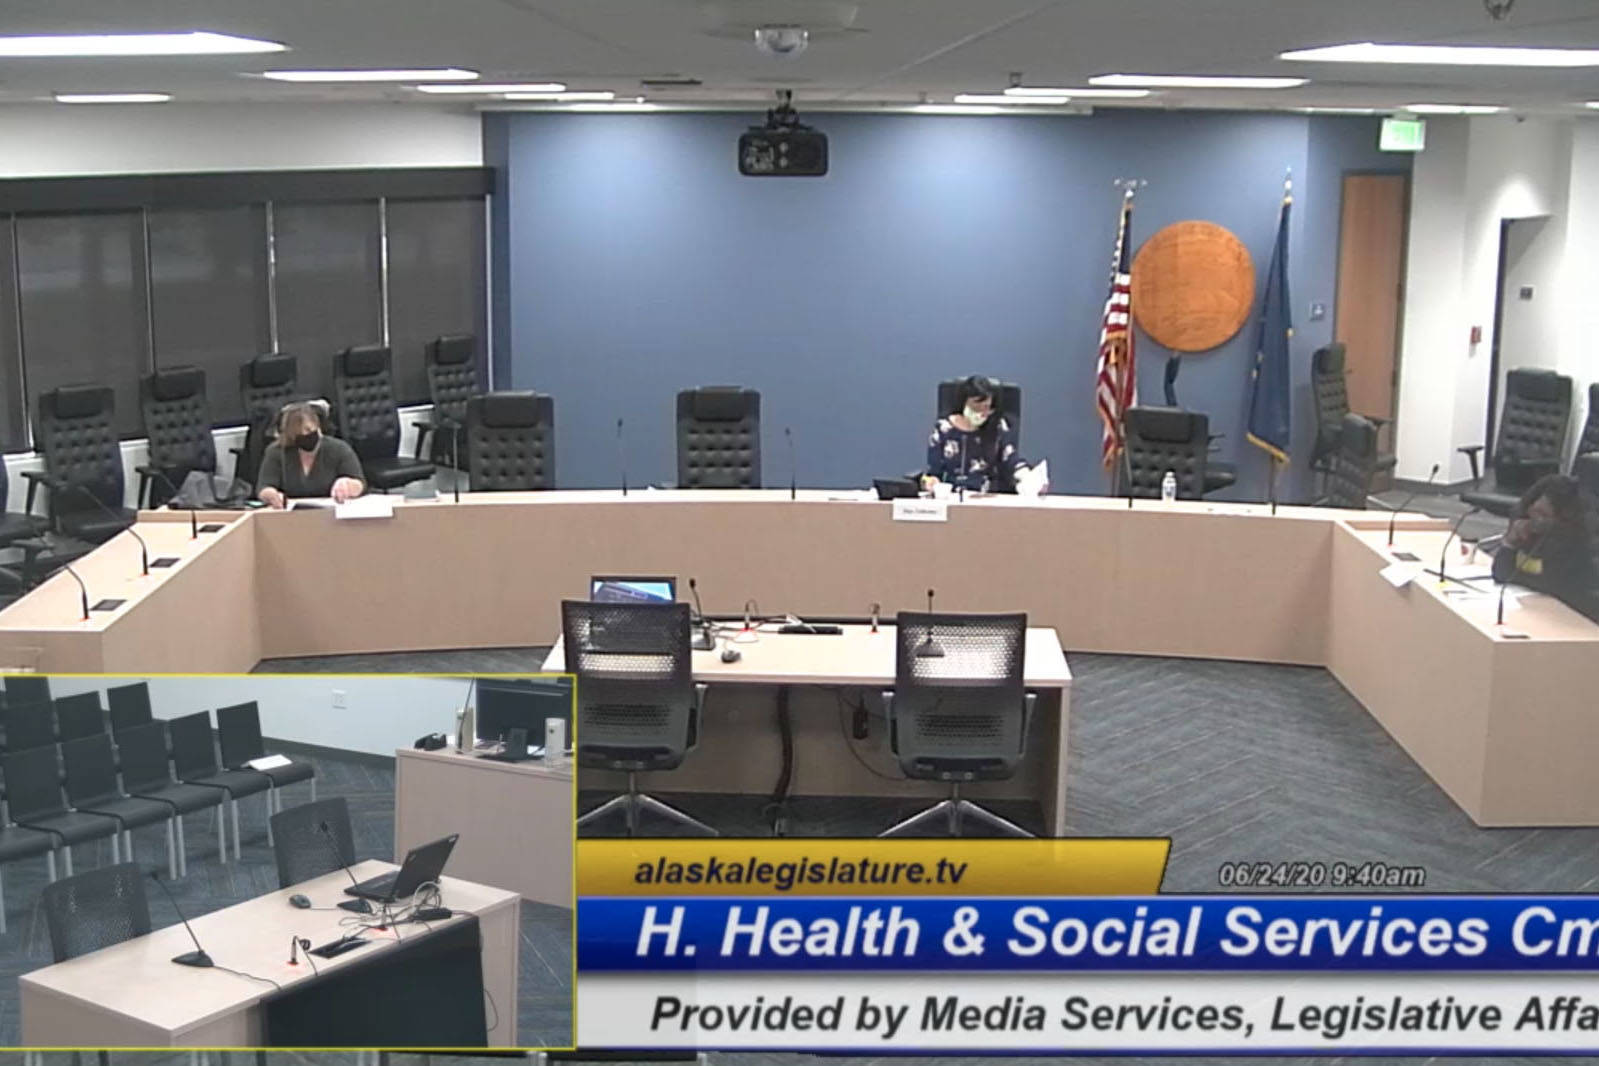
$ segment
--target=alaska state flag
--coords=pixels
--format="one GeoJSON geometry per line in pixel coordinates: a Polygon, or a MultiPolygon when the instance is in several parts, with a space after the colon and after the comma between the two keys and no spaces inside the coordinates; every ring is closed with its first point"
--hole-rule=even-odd
{"type": "Polygon", "coordinates": [[[1271,454],[1275,462],[1287,464],[1290,439],[1290,379],[1289,346],[1293,334],[1287,272],[1288,240],[1291,196],[1285,194],[1261,312],[1260,327],[1252,376],[1247,438],[1250,442],[1271,454]]]}

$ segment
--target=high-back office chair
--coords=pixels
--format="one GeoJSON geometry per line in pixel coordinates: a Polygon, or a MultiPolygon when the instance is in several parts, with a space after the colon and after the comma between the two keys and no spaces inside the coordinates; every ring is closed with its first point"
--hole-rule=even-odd
{"type": "Polygon", "coordinates": [[[286,888],[354,864],[355,856],[352,827],[346,798],[332,797],[289,808],[273,815],[271,821],[274,838],[274,850],[280,888],[286,888]]]}
{"type": "Polygon", "coordinates": [[[61,742],[105,733],[106,721],[99,691],[91,690],[58,698],[54,702],[58,736],[61,742]]]}
{"type": "Polygon", "coordinates": [[[648,810],[713,836],[716,831],[693,817],[638,790],[637,775],[641,772],[674,769],[697,743],[706,686],[692,681],[690,617],[688,604],[618,604],[566,601],[562,602],[562,629],[566,670],[576,675],[576,754],[580,765],[627,772],[628,790],[577,818],[579,828],[621,808],[629,835],[637,834],[640,812],[648,810]]]}
{"type": "MultiPolygon", "coordinates": [[[[232,824],[234,856],[237,860],[241,855],[238,800],[261,793],[266,804],[265,818],[269,819],[272,812],[270,804],[271,780],[266,774],[251,770],[227,770],[218,765],[209,712],[202,711],[167,721],[174,769],[179,782],[220,790],[227,795],[232,824]]],[[[272,843],[270,824],[268,820],[268,844],[272,843]]]]}
{"type": "Polygon", "coordinates": [[[265,774],[270,781],[269,808],[281,811],[281,789],[295,783],[310,782],[310,799],[316,800],[315,767],[308,762],[293,761],[259,770],[247,768],[245,763],[268,756],[264,741],[256,700],[219,708],[215,711],[222,766],[226,769],[265,774]]]}
{"type": "Polygon", "coordinates": [[[210,474],[216,474],[217,462],[204,370],[192,366],[158,370],[140,380],[140,406],[149,452],[148,463],[138,468],[140,480],[137,498],[153,508],[162,505],[191,473],[198,471],[210,474]]]}
{"type": "Polygon", "coordinates": [[[3,710],[7,751],[18,752],[53,745],[56,741],[56,726],[54,709],[50,703],[18,703],[8,700],[3,710]]]}
{"type": "Polygon", "coordinates": [[[1208,418],[1203,414],[1178,408],[1160,407],[1131,407],[1124,413],[1125,447],[1125,468],[1120,471],[1117,478],[1120,494],[1159,499],[1165,473],[1170,470],[1176,477],[1178,499],[1200,499],[1205,494],[1209,443],[1208,418]]]}
{"type": "Polygon", "coordinates": [[[552,397],[529,391],[506,391],[474,396],[465,403],[466,429],[464,447],[469,456],[470,484],[472,491],[552,490],[555,486],[555,463],[552,397]]]}
{"type": "Polygon", "coordinates": [[[187,874],[186,846],[183,815],[217,807],[219,860],[226,864],[227,854],[225,825],[220,811],[227,794],[221,789],[181,783],[173,780],[169,759],[167,725],[162,721],[153,721],[146,724],[127,728],[117,736],[117,748],[125,791],[130,795],[160,801],[174,809],[179,877],[187,874]]]}
{"type": "Polygon", "coordinates": [[[236,457],[235,476],[253,484],[258,475],[265,448],[274,439],[277,416],[284,405],[299,397],[298,388],[297,361],[295,356],[281,353],[268,353],[252,359],[240,367],[240,398],[247,425],[246,437],[242,447],[231,449],[236,457]]]}
{"type": "Polygon", "coordinates": [[[52,698],[49,676],[34,674],[20,674],[7,677],[5,684],[5,695],[8,702],[15,703],[34,703],[49,702],[52,698]]]}
{"type": "MultiPolygon", "coordinates": [[[[996,413],[1003,416],[1017,435],[1018,443],[1020,438],[1021,403],[1022,399],[1020,386],[1012,383],[993,381],[996,391],[996,413]]],[[[958,411],[958,397],[960,388],[967,379],[963,377],[943,380],[938,383],[935,418],[941,418],[958,411]]]]}
{"type": "Polygon", "coordinates": [[[9,477],[0,477],[0,548],[10,548],[22,552],[21,560],[0,566],[0,587],[22,591],[30,590],[47,573],[62,562],[71,562],[72,553],[64,553],[59,545],[54,549],[42,539],[49,526],[49,520],[43,516],[9,511],[9,477]]]}
{"type": "Polygon", "coordinates": [[[432,462],[465,469],[470,455],[463,438],[457,449],[454,434],[464,434],[467,401],[479,393],[476,354],[477,342],[475,336],[468,334],[440,336],[425,346],[425,367],[433,410],[428,418],[417,421],[418,435],[416,456],[428,455],[432,462]],[[430,453],[425,446],[429,433],[435,430],[430,453]]]}
{"type": "Polygon", "coordinates": [[[114,818],[121,828],[122,858],[134,862],[132,829],[165,823],[169,876],[177,878],[177,868],[174,821],[177,815],[174,807],[158,800],[133,796],[123,791],[118,782],[116,761],[109,735],[102,733],[62,742],[62,753],[65,770],[65,787],[68,803],[77,811],[114,818]]]}
{"type": "Polygon", "coordinates": [[[52,529],[90,543],[104,543],[134,523],[135,512],[123,506],[125,487],[121,449],[114,416],[114,394],[110,386],[64,386],[40,395],[36,443],[45,460],[46,471],[22,471],[29,484],[27,511],[32,514],[35,492],[40,483],[49,488],[49,516],[52,529]]]}
{"type": "MultiPolygon", "coordinates": [[[[1311,362],[1311,376],[1316,432],[1309,460],[1311,470],[1327,475],[1332,466],[1346,418],[1351,413],[1347,390],[1346,346],[1340,341],[1315,350],[1311,362]]],[[[1393,456],[1377,455],[1377,472],[1393,468],[1393,456]]],[[[1369,415],[1361,416],[1379,432],[1389,419],[1369,415]]]]}
{"type": "Polygon", "coordinates": [[[434,468],[429,462],[399,457],[400,423],[392,386],[391,349],[382,345],[366,345],[347,349],[335,356],[334,375],[335,404],[341,434],[360,457],[368,486],[385,491],[434,476],[434,468]]]}
{"type": "Polygon", "coordinates": [[[1317,503],[1323,506],[1351,509],[1366,509],[1381,459],[1377,451],[1377,426],[1370,420],[1355,414],[1347,414],[1340,432],[1335,450],[1325,463],[1326,477],[1326,493],[1317,503]]]}
{"type": "Polygon", "coordinates": [[[70,876],[73,872],[72,849],[74,845],[102,839],[111,839],[113,863],[120,860],[120,825],[114,818],[70,810],[63,798],[61,772],[56,746],[7,753],[3,760],[4,776],[9,814],[16,825],[48,832],[54,836],[64,857],[64,873],[70,876]]]}
{"type": "Polygon", "coordinates": [[[0,935],[7,931],[6,911],[3,880],[3,868],[5,864],[43,855],[47,861],[47,876],[50,883],[56,880],[55,856],[56,838],[47,832],[0,822],[0,935]]]}
{"type": "Polygon", "coordinates": [[[1514,369],[1506,374],[1505,396],[1492,457],[1493,484],[1483,487],[1479,457],[1485,446],[1473,445],[1456,449],[1469,457],[1475,487],[1459,497],[1465,502],[1501,517],[1508,517],[1522,493],[1540,477],[1560,471],[1572,404],[1572,379],[1545,369],[1514,369]]]}
{"type": "Polygon", "coordinates": [[[109,711],[110,727],[114,739],[120,740],[122,733],[129,729],[152,722],[153,718],[147,682],[142,681],[106,688],[106,695],[109,711]]]}
{"type": "Polygon", "coordinates": [[[761,484],[760,392],[735,386],[708,386],[678,392],[676,405],[678,475],[678,488],[759,488],[761,484]]]}
{"type": "Polygon", "coordinates": [[[973,615],[902,612],[896,618],[896,688],[882,694],[890,725],[891,746],[908,778],[945,782],[950,789],[948,798],[892,826],[881,835],[889,836],[943,816],[948,834],[959,836],[966,815],[1015,837],[1033,835],[1012,822],[960,796],[961,783],[1012,777],[1022,756],[1036,697],[1024,691],[1026,614],[973,615]]]}
{"type": "Polygon", "coordinates": [[[105,867],[79,875],[66,877],[45,887],[41,899],[47,923],[54,961],[58,963],[150,933],[151,922],[143,871],[138,864],[129,862],[105,867]]]}

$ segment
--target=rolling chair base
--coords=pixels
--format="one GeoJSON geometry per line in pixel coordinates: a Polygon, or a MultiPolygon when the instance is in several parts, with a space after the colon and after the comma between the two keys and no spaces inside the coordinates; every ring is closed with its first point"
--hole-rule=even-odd
{"type": "Polygon", "coordinates": [[[897,823],[879,834],[880,837],[889,837],[934,819],[941,814],[945,816],[949,836],[961,836],[964,817],[969,815],[979,822],[1013,836],[1028,838],[1035,836],[1002,816],[966,799],[960,797],[956,786],[949,797],[928,808],[897,823]]]}
{"type": "Polygon", "coordinates": [[[718,831],[686,813],[654,797],[637,791],[636,773],[628,772],[628,791],[616,796],[577,818],[576,825],[580,827],[593,822],[619,809],[624,812],[629,836],[637,835],[640,811],[650,811],[671,821],[700,831],[710,836],[720,836],[718,831]]]}

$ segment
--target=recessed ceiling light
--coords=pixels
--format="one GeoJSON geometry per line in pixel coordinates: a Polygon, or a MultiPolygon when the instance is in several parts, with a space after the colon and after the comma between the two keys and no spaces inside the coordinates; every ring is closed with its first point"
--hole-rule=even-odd
{"type": "Polygon", "coordinates": [[[505,99],[531,101],[541,100],[552,102],[597,102],[614,100],[615,93],[611,91],[579,91],[577,92],[508,92],[504,94],[505,99]]]}
{"type": "Polygon", "coordinates": [[[1399,109],[1417,114],[1464,115],[1482,115],[1500,113],[1507,109],[1501,105],[1461,104],[1434,104],[1408,104],[1399,109]]]}
{"type": "Polygon", "coordinates": [[[1309,79],[1284,77],[1111,74],[1090,77],[1090,84],[1097,86],[1160,88],[1283,89],[1296,87],[1306,84],[1309,79]]]}
{"type": "Polygon", "coordinates": [[[0,56],[16,58],[27,57],[79,57],[205,55],[256,53],[285,51],[286,46],[280,43],[201,31],[175,33],[19,36],[0,37],[0,56]]]}
{"type": "Polygon", "coordinates": [[[466,85],[458,84],[425,84],[414,86],[419,92],[438,94],[499,94],[515,92],[522,93],[556,93],[565,91],[568,86],[563,82],[536,82],[534,83],[478,83],[466,85]]]}
{"type": "Polygon", "coordinates": [[[913,113],[948,115],[996,115],[1008,113],[1002,107],[958,105],[922,104],[914,106],[910,109],[913,113]]]}
{"type": "Polygon", "coordinates": [[[453,68],[421,69],[278,70],[262,72],[266,79],[300,83],[359,83],[439,80],[444,81],[472,81],[481,76],[475,71],[453,68]]]}
{"type": "Polygon", "coordinates": [[[979,105],[1002,105],[1006,106],[1023,105],[1060,105],[1069,103],[1071,97],[1065,96],[1010,96],[998,94],[958,94],[953,97],[956,104],[979,105]]]}
{"type": "Polygon", "coordinates": [[[1365,42],[1289,51],[1280,54],[1279,59],[1298,61],[1528,67],[1578,67],[1599,66],[1599,50],[1531,47],[1407,44],[1381,44],[1365,42]]]}
{"type": "Polygon", "coordinates": [[[1056,88],[1013,86],[1004,90],[1004,95],[1011,97],[1039,97],[1126,98],[1141,98],[1151,95],[1151,90],[1146,88],[1056,88]]]}
{"type": "Polygon", "coordinates": [[[147,103],[163,103],[172,100],[171,94],[161,93],[57,93],[53,95],[56,102],[66,104],[107,104],[126,103],[130,104],[147,103]]]}

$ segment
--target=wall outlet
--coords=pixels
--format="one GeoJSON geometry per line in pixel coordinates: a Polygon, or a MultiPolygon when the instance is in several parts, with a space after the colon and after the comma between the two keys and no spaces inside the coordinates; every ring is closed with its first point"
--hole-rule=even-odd
{"type": "Polygon", "coordinates": [[[332,706],[336,709],[343,709],[347,707],[347,691],[340,689],[334,689],[332,692],[332,706]]]}
{"type": "Polygon", "coordinates": [[[1311,304],[1309,314],[1310,320],[1315,321],[1319,321],[1325,319],[1327,314],[1327,306],[1323,303],[1317,302],[1311,304]]]}
{"type": "Polygon", "coordinates": [[[1534,286],[1530,285],[1524,285],[1519,288],[1519,298],[1524,301],[1531,301],[1534,297],[1534,286]]]}

